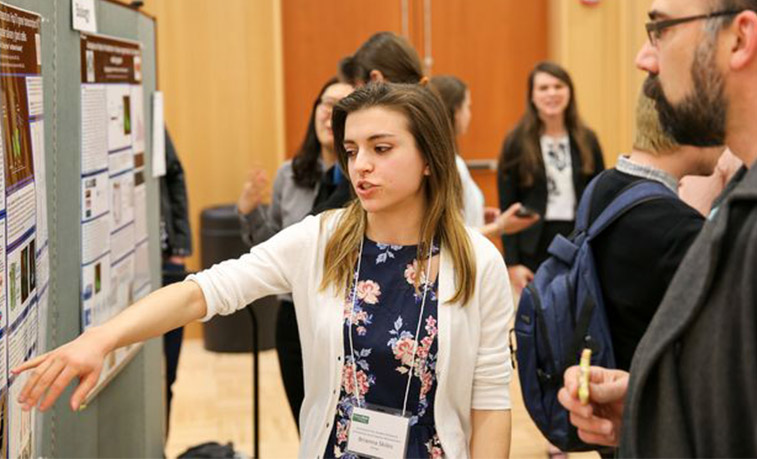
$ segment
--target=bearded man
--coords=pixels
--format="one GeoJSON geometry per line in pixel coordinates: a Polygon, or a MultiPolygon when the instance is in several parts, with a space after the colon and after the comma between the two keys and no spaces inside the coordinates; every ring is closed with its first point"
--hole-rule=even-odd
{"type": "Polygon", "coordinates": [[[757,457],[757,173],[755,166],[757,155],[757,0],[654,0],[647,29],[650,39],[639,52],[636,65],[649,74],[644,91],[655,101],[663,127],[681,144],[704,146],[726,144],[749,170],[738,186],[727,197],[712,220],[707,223],[684,258],[654,318],[635,353],[629,372],[592,367],[590,375],[590,403],[582,406],[578,398],[578,368],[572,367],[565,372],[565,386],[558,395],[585,442],[619,447],[620,457],[757,457]]]}

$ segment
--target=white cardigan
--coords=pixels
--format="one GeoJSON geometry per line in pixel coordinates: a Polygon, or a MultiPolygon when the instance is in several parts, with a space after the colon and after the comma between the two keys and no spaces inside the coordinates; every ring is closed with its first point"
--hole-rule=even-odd
{"type": "MultiPolygon", "coordinates": [[[[201,286],[207,305],[206,320],[217,314],[231,314],[254,300],[268,295],[292,292],[296,311],[303,356],[305,395],[300,414],[301,438],[300,457],[319,457],[324,453],[335,417],[340,389],[344,351],[343,335],[344,289],[320,290],[325,247],[343,210],[308,218],[283,230],[238,259],[225,261],[188,278],[201,286]]],[[[509,382],[512,374],[507,329],[513,313],[512,297],[505,265],[501,255],[491,242],[475,231],[468,229],[476,261],[475,293],[465,307],[448,301],[454,295],[454,268],[448,252],[441,247],[439,282],[437,388],[434,407],[437,433],[447,457],[460,458],[468,457],[471,434],[471,410],[510,410],[509,382]]]]}

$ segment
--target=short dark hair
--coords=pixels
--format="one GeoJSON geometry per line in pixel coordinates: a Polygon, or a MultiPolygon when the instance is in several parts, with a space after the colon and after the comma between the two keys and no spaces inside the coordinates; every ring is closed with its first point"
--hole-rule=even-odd
{"type": "Polygon", "coordinates": [[[387,81],[395,83],[418,83],[424,76],[421,62],[416,51],[406,39],[391,32],[380,32],[373,35],[351,56],[343,58],[339,64],[339,77],[353,86],[370,82],[370,71],[379,70],[387,81]]]}
{"type": "MultiPolygon", "coordinates": [[[[739,12],[750,10],[757,12],[757,0],[710,0],[711,12],[739,12]]],[[[725,15],[714,18],[710,21],[707,21],[706,29],[709,33],[711,38],[710,42],[711,46],[714,45],[714,40],[720,30],[732,23],[736,15],[725,15]]]]}
{"type": "Polygon", "coordinates": [[[714,3],[715,10],[724,11],[754,10],[757,11],[757,0],[715,0],[714,3]]]}

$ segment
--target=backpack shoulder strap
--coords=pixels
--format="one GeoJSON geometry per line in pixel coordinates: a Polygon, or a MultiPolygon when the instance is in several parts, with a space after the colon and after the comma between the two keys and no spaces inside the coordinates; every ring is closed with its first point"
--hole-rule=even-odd
{"type": "Polygon", "coordinates": [[[576,214],[576,220],[574,233],[586,232],[589,225],[590,208],[593,194],[598,182],[607,174],[608,170],[603,171],[593,179],[590,182],[585,189],[580,199],[576,214]]]}
{"type": "Polygon", "coordinates": [[[594,238],[615,221],[633,208],[643,203],[658,199],[678,199],[677,195],[671,190],[660,182],[645,179],[632,183],[621,192],[600,214],[587,230],[587,236],[589,240],[594,238]]]}

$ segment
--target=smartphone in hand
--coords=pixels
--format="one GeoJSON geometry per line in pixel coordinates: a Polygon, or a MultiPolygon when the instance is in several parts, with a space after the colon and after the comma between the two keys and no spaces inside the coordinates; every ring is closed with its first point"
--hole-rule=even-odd
{"type": "Polygon", "coordinates": [[[538,215],[538,213],[534,210],[530,208],[523,206],[522,206],[515,212],[515,216],[522,218],[529,218],[538,215]]]}

